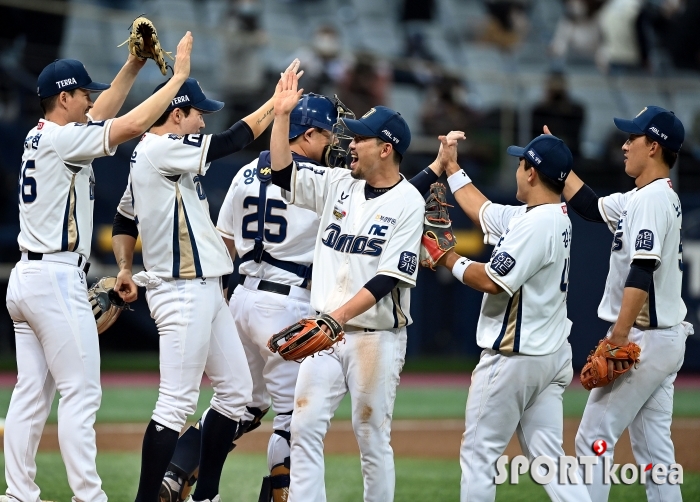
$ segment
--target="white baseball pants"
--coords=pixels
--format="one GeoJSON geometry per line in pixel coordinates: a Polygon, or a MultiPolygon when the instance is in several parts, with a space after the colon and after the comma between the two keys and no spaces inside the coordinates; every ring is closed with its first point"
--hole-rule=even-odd
{"type": "MultiPolygon", "coordinates": [[[[671,438],[670,429],[672,421],[674,382],[684,359],[686,337],[693,332],[690,323],[682,323],[671,328],[640,330],[633,327],[628,339],[641,347],[640,365],[618,378],[611,385],[591,390],[576,437],[576,455],[592,455],[592,444],[599,439],[605,440],[608,446],[593,471],[593,484],[587,487],[592,500],[603,502],[608,500],[610,484],[603,484],[604,458],[614,456],[614,447],[624,430],[628,427],[633,453],[637,464],[663,464],[667,466],[675,462],[674,448],[671,438]]],[[[664,483],[657,486],[647,475],[646,492],[648,501],[674,502],[682,500],[680,486],[664,483]]]]}
{"type": "Polygon", "coordinates": [[[303,361],[300,368],[295,394],[295,405],[291,426],[291,481],[289,502],[325,502],[323,442],[334,413],[346,393],[350,393],[352,404],[352,423],[361,454],[361,465],[364,482],[364,502],[390,502],[394,499],[395,475],[393,452],[390,443],[390,437],[393,409],[400,372],[404,363],[407,337],[405,327],[397,330],[368,332],[357,331],[346,333],[345,341],[338,344],[332,354],[323,353],[303,361]]]}
{"type": "MultiPolygon", "coordinates": [[[[40,490],[35,481],[37,469],[35,458],[41,436],[56,390],[61,394],[58,409],[58,436],[60,448],[75,502],[101,502],[107,500],[95,464],[96,452],[94,420],[101,401],[99,344],[95,321],[88,301],[85,274],[75,265],[46,261],[19,261],[12,271],[8,284],[7,307],[14,322],[18,371],[18,382],[13,392],[6,420],[4,439],[5,469],[8,498],[23,502],[40,502],[40,490]]],[[[56,253],[54,260],[74,253],[56,253]]]]}
{"type": "MultiPolygon", "coordinates": [[[[555,353],[541,356],[530,356],[517,354],[507,355],[485,348],[473,373],[466,406],[466,427],[460,451],[460,461],[462,470],[460,502],[483,502],[496,500],[496,463],[516,431],[523,452],[531,462],[536,456],[547,456],[554,459],[556,466],[560,456],[564,456],[563,443],[563,417],[562,398],[564,390],[572,380],[571,345],[566,341],[555,353]]],[[[590,501],[587,490],[579,478],[578,484],[558,484],[558,471],[554,480],[544,487],[552,500],[572,502],[590,501]]]]}
{"type": "MultiPolygon", "coordinates": [[[[272,335],[304,318],[315,315],[315,311],[309,305],[310,291],[299,287],[291,286],[289,295],[257,290],[259,279],[248,277],[244,285],[237,286],[230,300],[229,306],[244,348],[253,381],[252,400],[248,406],[264,409],[270,406],[270,400],[275,413],[286,413],[293,410],[294,402],[294,391],[300,365],[293,361],[284,360],[279,354],[271,352],[266,345],[272,335]]],[[[290,454],[287,441],[273,433],[268,450],[268,469],[281,462],[290,454]]],[[[276,430],[290,431],[291,415],[275,415],[272,426],[276,430]]],[[[245,419],[251,420],[253,416],[248,413],[245,419]]]]}
{"type": "Polygon", "coordinates": [[[165,280],[147,289],[146,298],[153,318],[156,322],[160,336],[160,379],[159,396],[152,416],[153,420],[174,430],[180,432],[187,419],[196,409],[202,375],[205,371],[212,382],[214,393],[210,405],[212,409],[233,420],[240,420],[251,398],[252,382],[244,351],[229,310],[222,293],[218,278],[165,280]]]}

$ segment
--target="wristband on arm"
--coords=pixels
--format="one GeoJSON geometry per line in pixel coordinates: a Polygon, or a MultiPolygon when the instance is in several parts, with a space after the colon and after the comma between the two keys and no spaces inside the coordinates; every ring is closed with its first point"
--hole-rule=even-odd
{"type": "Polygon", "coordinates": [[[449,176],[447,179],[450,189],[453,194],[460,189],[466,185],[473,182],[463,169],[460,170],[449,176]]]}
{"type": "Polygon", "coordinates": [[[464,284],[464,274],[467,268],[474,262],[466,257],[463,257],[456,261],[452,268],[452,272],[453,276],[463,284],[464,284]]]}

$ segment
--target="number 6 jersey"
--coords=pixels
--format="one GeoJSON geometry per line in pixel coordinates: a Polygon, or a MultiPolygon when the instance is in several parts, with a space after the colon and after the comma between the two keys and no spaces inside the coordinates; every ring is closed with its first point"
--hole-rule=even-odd
{"type": "Polygon", "coordinates": [[[109,146],[109,133],[112,120],[82,123],[75,122],[62,126],[42,118],[36,127],[29,132],[25,140],[18,188],[20,223],[19,250],[40,253],[51,253],[65,251],[77,252],[87,258],[91,250],[94,197],[94,176],[92,168],[93,159],[114,154],[117,149],[109,146]]]}
{"type": "Polygon", "coordinates": [[[129,183],[117,209],[121,214],[136,221],[142,241],[143,262],[146,270],[164,279],[174,278],[189,279],[200,277],[217,277],[230,273],[233,269],[232,262],[224,243],[211,220],[207,199],[201,184],[201,178],[209,167],[206,158],[211,136],[196,134],[181,136],[173,134],[158,135],[146,132],[132,154],[129,183]]]}

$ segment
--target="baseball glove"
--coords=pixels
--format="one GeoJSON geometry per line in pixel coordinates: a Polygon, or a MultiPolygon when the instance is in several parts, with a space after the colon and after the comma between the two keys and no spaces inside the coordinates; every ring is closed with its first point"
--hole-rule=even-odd
{"type": "Polygon", "coordinates": [[[166,52],[161,48],[156,29],[152,22],[145,17],[141,16],[134,20],[130,29],[130,37],[117,47],[120,47],[128,43],[129,52],[133,55],[142,59],[153,59],[158,65],[162,74],[166,75],[167,65],[163,56],[166,55],[173,61],[172,52],[166,52]]]}
{"type": "Polygon", "coordinates": [[[583,386],[589,391],[594,388],[606,386],[620,376],[638,365],[641,351],[640,347],[635,343],[631,342],[626,345],[622,346],[611,343],[607,339],[603,339],[599,343],[595,350],[590,353],[580,375],[580,379],[583,386]],[[615,369],[615,362],[625,362],[629,363],[627,368],[615,369]]]}
{"type": "Polygon", "coordinates": [[[446,187],[441,183],[433,183],[430,188],[430,192],[425,205],[424,227],[420,251],[421,265],[435,270],[438,261],[447,252],[453,249],[457,243],[453,233],[449,213],[447,208],[452,206],[446,203],[446,187]]]}
{"type": "Polygon", "coordinates": [[[270,351],[279,353],[285,360],[293,360],[300,362],[307,357],[330,348],[344,338],[344,332],[341,325],[328,314],[322,314],[313,318],[305,318],[272,336],[267,344],[270,351]],[[330,333],[327,333],[322,329],[323,325],[328,326],[330,333]]]}
{"type": "Polygon", "coordinates": [[[104,277],[90,287],[88,291],[88,299],[92,307],[93,314],[96,322],[98,334],[100,334],[106,330],[114,323],[121,313],[128,305],[113,288],[116,283],[116,277],[104,277]]]}

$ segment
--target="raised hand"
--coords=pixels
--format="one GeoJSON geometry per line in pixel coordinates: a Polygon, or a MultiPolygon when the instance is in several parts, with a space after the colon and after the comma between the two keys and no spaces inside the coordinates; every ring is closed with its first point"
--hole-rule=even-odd
{"type": "Polygon", "coordinates": [[[190,31],[187,31],[186,33],[178,44],[176,54],[175,63],[173,71],[175,76],[183,77],[186,79],[190,73],[190,60],[193,42],[193,37],[190,31]]]}
{"type": "Polygon", "coordinates": [[[273,100],[275,115],[283,115],[290,114],[298,102],[303,93],[303,89],[298,89],[298,80],[304,71],[297,73],[298,65],[298,60],[295,60],[281,76],[276,88],[273,100]]]}
{"type": "MultiPolygon", "coordinates": [[[[304,74],[303,70],[299,71],[300,61],[298,58],[295,58],[285,70],[284,72],[280,73],[280,78],[283,79],[285,78],[285,75],[291,74],[295,74],[298,80],[304,74]]],[[[280,90],[281,86],[277,85],[273,97],[274,98],[280,90]]]]}
{"type": "Polygon", "coordinates": [[[457,151],[458,141],[467,139],[463,131],[452,131],[451,132],[438,138],[442,142],[439,150],[437,159],[442,169],[447,170],[450,163],[457,164],[457,151]]]}

